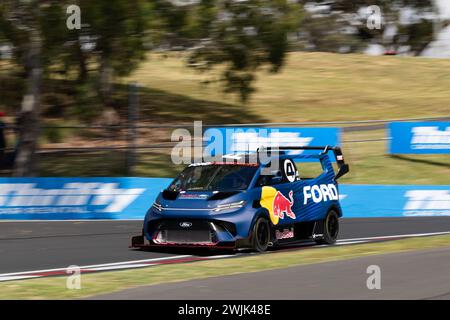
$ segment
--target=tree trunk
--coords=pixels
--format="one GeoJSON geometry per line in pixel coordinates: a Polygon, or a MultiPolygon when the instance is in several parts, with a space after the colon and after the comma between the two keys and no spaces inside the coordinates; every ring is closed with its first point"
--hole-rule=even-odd
{"type": "Polygon", "coordinates": [[[29,49],[27,57],[27,65],[28,69],[27,80],[27,89],[22,101],[21,110],[18,121],[18,142],[13,172],[13,176],[19,177],[26,176],[32,176],[36,175],[36,152],[38,141],[40,128],[39,121],[41,92],[42,76],[41,56],[42,46],[42,40],[39,28],[35,25],[30,32],[30,38],[29,49]]]}
{"type": "Polygon", "coordinates": [[[78,38],[77,46],[79,66],[79,70],[78,81],[79,83],[83,83],[86,81],[88,73],[86,57],[85,53],[83,52],[82,45],[80,38],[78,38]]]}
{"type": "Polygon", "coordinates": [[[102,58],[100,69],[100,84],[99,82],[100,90],[100,95],[103,101],[104,105],[108,106],[110,104],[112,91],[112,86],[113,70],[111,67],[107,57],[102,57],[101,60],[102,58]]]}

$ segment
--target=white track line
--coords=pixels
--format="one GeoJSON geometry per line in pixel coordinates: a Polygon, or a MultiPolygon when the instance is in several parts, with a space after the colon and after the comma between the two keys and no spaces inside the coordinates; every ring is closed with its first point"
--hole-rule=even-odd
{"type": "MultiPolygon", "coordinates": [[[[335,244],[338,245],[346,245],[351,244],[366,243],[371,241],[369,240],[357,240],[355,241],[340,241],[335,244]]],[[[323,245],[326,246],[328,245],[323,245]]]]}
{"type": "Polygon", "coordinates": [[[425,233],[409,234],[397,235],[385,236],[381,236],[362,238],[353,238],[347,239],[337,240],[338,243],[348,241],[362,241],[382,239],[391,239],[409,237],[421,237],[425,236],[442,235],[450,234],[450,230],[446,232],[425,233]]]}
{"type": "Polygon", "coordinates": [[[38,278],[41,276],[11,276],[7,277],[0,277],[0,282],[6,281],[21,280],[36,278],[38,278]]]}
{"type": "MultiPolygon", "coordinates": [[[[149,259],[127,261],[111,263],[93,265],[79,266],[80,269],[90,269],[104,267],[110,267],[115,266],[120,267],[121,265],[136,264],[146,263],[147,265],[151,265],[152,262],[157,262],[167,260],[174,260],[182,258],[193,257],[192,255],[176,255],[178,256],[165,257],[149,259]]],[[[66,268],[59,268],[39,270],[20,272],[0,274],[0,282],[2,277],[21,275],[25,275],[37,273],[41,273],[56,272],[63,271],[67,270],[67,266],[66,268]]]]}

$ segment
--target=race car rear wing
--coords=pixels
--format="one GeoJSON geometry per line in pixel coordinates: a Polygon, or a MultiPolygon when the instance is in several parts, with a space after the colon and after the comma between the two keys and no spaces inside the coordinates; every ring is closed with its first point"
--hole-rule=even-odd
{"type": "Polygon", "coordinates": [[[336,161],[338,167],[338,171],[335,177],[336,180],[349,172],[349,165],[345,163],[344,157],[341,148],[336,146],[330,146],[304,146],[286,147],[280,146],[282,147],[264,147],[256,152],[262,152],[262,150],[266,151],[280,151],[303,150],[321,150],[320,154],[325,154],[329,152],[329,151],[333,151],[334,155],[335,155],[336,161]]]}

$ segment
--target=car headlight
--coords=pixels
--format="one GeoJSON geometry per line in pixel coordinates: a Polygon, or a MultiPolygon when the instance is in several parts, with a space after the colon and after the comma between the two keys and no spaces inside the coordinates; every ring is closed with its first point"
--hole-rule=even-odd
{"type": "Polygon", "coordinates": [[[219,212],[224,210],[237,209],[241,208],[245,205],[245,201],[243,199],[242,201],[225,204],[218,205],[215,209],[212,210],[215,212],[219,212]]]}
{"type": "Polygon", "coordinates": [[[162,212],[163,209],[162,208],[161,204],[160,204],[156,202],[154,202],[152,206],[152,207],[158,211],[158,212],[162,212]]]}

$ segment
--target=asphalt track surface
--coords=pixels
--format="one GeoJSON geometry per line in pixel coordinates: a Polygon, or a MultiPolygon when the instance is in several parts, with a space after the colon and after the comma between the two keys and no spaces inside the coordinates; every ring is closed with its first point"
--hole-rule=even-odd
{"type": "MultiPolygon", "coordinates": [[[[198,254],[197,250],[188,252],[176,250],[157,252],[134,250],[128,248],[131,236],[139,234],[143,223],[139,221],[79,221],[51,222],[38,221],[8,222],[0,222],[0,273],[8,273],[57,268],[65,268],[71,265],[90,265],[173,256],[183,254],[198,254]]],[[[365,237],[388,236],[422,233],[443,232],[450,231],[450,217],[409,217],[411,218],[341,219],[340,239],[347,239],[365,237]]]]}
{"type": "Polygon", "coordinates": [[[107,300],[112,299],[151,300],[209,300],[213,299],[228,300],[284,300],[297,299],[304,300],[315,299],[319,300],[336,299],[415,299],[450,300],[450,245],[449,247],[431,250],[379,255],[340,261],[298,266],[288,268],[227,276],[218,277],[174,283],[140,287],[93,297],[91,299],[107,300]],[[380,267],[380,288],[369,290],[367,286],[367,266],[376,265],[380,267]]]}

